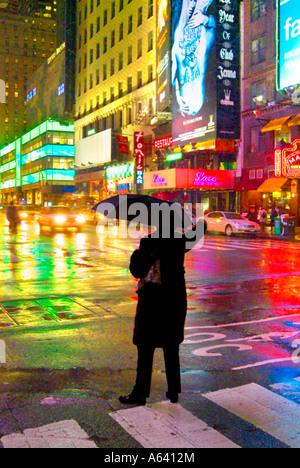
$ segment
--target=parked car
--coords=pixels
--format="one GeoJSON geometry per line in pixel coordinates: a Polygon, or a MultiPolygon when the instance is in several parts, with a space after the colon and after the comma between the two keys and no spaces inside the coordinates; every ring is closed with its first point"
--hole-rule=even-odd
{"type": "Polygon", "coordinates": [[[50,207],[45,207],[41,209],[38,215],[38,222],[42,230],[45,227],[50,227],[52,231],[59,229],[76,228],[80,231],[87,221],[84,215],[79,213],[75,211],[71,207],[57,206],[50,207]]]}
{"type": "Polygon", "coordinates": [[[223,233],[230,237],[234,234],[256,234],[260,233],[260,227],[257,223],[250,221],[246,218],[238,213],[228,212],[211,212],[204,217],[207,223],[207,231],[213,231],[223,233]]]}

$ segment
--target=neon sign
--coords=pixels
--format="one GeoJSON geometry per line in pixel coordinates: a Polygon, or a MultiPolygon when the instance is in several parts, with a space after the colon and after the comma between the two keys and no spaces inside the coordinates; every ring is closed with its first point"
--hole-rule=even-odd
{"type": "Polygon", "coordinates": [[[203,172],[198,172],[194,181],[194,185],[199,186],[209,186],[220,187],[221,185],[221,183],[218,177],[207,175],[203,172]]]}
{"type": "Polygon", "coordinates": [[[278,177],[284,176],[290,178],[300,178],[300,139],[293,141],[292,147],[281,149],[277,149],[275,152],[275,175],[278,177]]]}
{"type": "Polygon", "coordinates": [[[165,138],[157,140],[154,141],[154,148],[157,149],[169,147],[173,145],[173,138],[171,137],[167,137],[169,138],[165,138]]]}
{"type": "Polygon", "coordinates": [[[144,137],[144,133],[142,132],[139,132],[135,133],[135,139],[134,152],[136,159],[136,184],[139,185],[143,185],[144,181],[144,166],[145,150],[144,137]]]}

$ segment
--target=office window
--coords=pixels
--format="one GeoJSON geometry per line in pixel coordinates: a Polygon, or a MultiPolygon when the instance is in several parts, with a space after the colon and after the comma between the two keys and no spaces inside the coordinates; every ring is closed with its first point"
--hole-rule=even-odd
{"type": "Polygon", "coordinates": [[[149,65],[148,68],[148,83],[152,82],[154,78],[153,71],[153,65],[149,65]]]}
{"type": "Polygon", "coordinates": [[[138,27],[142,25],[143,17],[143,9],[144,8],[140,7],[138,9],[138,16],[137,25],[138,27]]]}
{"type": "Polygon", "coordinates": [[[261,80],[257,82],[256,82],[251,85],[251,107],[254,108],[261,105],[265,105],[266,103],[266,82],[265,80],[261,80]]]}
{"type": "Polygon", "coordinates": [[[115,18],[116,9],[115,6],[115,2],[113,2],[111,6],[111,19],[115,18]]]}
{"type": "Polygon", "coordinates": [[[132,77],[128,77],[127,80],[127,87],[128,93],[132,92],[132,77]]]}
{"type": "Polygon", "coordinates": [[[152,51],[153,49],[153,31],[150,31],[148,34],[148,52],[152,51]]]}
{"type": "Polygon", "coordinates": [[[125,24],[121,23],[119,29],[119,41],[123,40],[124,34],[124,25],[125,24]]]}
{"type": "Polygon", "coordinates": [[[266,38],[267,37],[263,36],[259,38],[253,41],[252,40],[251,49],[251,61],[252,65],[260,63],[266,60],[266,38]]]}
{"type": "Polygon", "coordinates": [[[115,31],[114,29],[111,33],[111,48],[115,46],[115,31]]]}
{"type": "Polygon", "coordinates": [[[137,58],[141,58],[142,56],[142,38],[140,38],[138,39],[137,50],[137,58]]]}
{"type": "Polygon", "coordinates": [[[119,70],[120,72],[123,68],[123,52],[120,52],[119,55],[119,70]]]}
{"type": "Polygon", "coordinates": [[[115,60],[113,57],[111,60],[111,76],[113,76],[115,72],[115,60]]]}
{"type": "Polygon", "coordinates": [[[154,13],[153,6],[153,0],[148,0],[148,19],[152,17],[154,13]]]}
{"type": "Polygon", "coordinates": [[[103,81],[107,79],[107,64],[104,64],[103,67],[103,81]]]}
{"type": "Polygon", "coordinates": [[[104,17],[103,22],[104,26],[106,26],[108,22],[108,10],[105,10],[104,13],[104,17]]]}
{"type": "Polygon", "coordinates": [[[137,74],[137,87],[140,88],[142,87],[142,71],[138,71],[137,74]]]}
{"type": "Polygon", "coordinates": [[[104,37],[103,42],[103,53],[105,54],[107,52],[108,46],[108,42],[107,37],[104,37]]]}
{"type": "Polygon", "coordinates": [[[266,4],[266,0],[251,0],[251,20],[254,21],[265,15],[266,15],[266,11],[267,7],[266,4]]]}
{"type": "Polygon", "coordinates": [[[128,34],[132,33],[133,27],[133,17],[131,14],[128,18],[128,34]]]}
{"type": "Polygon", "coordinates": [[[128,48],[128,65],[130,65],[132,63],[133,59],[133,49],[132,45],[129,45],[128,48]]]}

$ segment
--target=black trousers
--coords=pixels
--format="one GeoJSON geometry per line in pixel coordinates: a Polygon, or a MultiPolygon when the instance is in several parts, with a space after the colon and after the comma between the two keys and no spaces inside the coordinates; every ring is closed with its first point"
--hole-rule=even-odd
{"type": "MultiPolygon", "coordinates": [[[[138,345],[138,359],[136,383],[134,390],[134,393],[142,397],[147,398],[150,396],[152,372],[155,347],[144,345],[138,345]]],[[[169,392],[178,394],[181,393],[181,381],[180,368],[179,345],[163,347],[166,374],[169,392]]]]}

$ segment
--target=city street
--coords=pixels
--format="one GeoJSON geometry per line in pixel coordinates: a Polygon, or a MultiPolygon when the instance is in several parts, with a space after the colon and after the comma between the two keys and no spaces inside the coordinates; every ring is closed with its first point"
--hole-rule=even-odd
{"type": "Polygon", "coordinates": [[[300,275],[300,243],[269,239],[207,235],[203,246],[199,245],[186,256],[186,275],[189,301],[185,341],[181,348],[183,392],[178,406],[165,401],[166,384],[162,351],[156,351],[151,397],[146,407],[124,408],[117,398],[130,392],[134,383],[137,353],[132,343],[132,329],[137,298],[135,281],[128,270],[130,255],[138,245],[138,240],[120,239],[118,228],[107,231],[88,225],[81,233],[40,231],[38,224],[33,221],[22,225],[18,235],[12,238],[2,216],[0,223],[1,264],[0,271],[0,338],[6,349],[6,364],[0,365],[0,438],[2,446],[76,446],[105,448],[174,447],[300,447],[300,310],[299,297],[300,275]]]}

